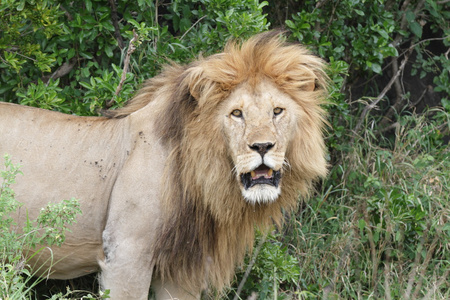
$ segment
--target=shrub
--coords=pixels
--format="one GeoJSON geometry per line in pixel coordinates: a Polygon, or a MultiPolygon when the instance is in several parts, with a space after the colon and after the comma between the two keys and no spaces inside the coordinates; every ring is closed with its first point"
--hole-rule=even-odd
{"type": "Polygon", "coordinates": [[[17,224],[11,215],[22,205],[14,199],[14,192],[10,186],[15,183],[16,176],[20,174],[19,165],[13,165],[9,156],[5,156],[4,170],[1,170],[0,201],[0,230],[2,233],[0,236],[0,265],[0,298],[5,299],[30,299],[32,288],[38,283],[30,276],[34,275],[28,270],[26,254],[27,249],[34,249],[35,255],[47,247],[54,245],[59,246],[65,241],[65,232],[70,231],[68,226],[75,222],[75,215],[81,213],[78,201],[74,199],[68,200],[64,200],[60,203],[56,204],[48,204],[40,213],[36,220],[27,220],[26,224],[17,224]]]}
{"type": "MultiPolygon", "coordinates": [[[[291,242],[304,259],[301,264],[302,289],[312,292],[317,296],[340,297],[344,299],[367,298],[399,299],[415,299],[424,297],[428,299],[443,299],[449,297],[448,289],[450,232],[447,220],[450,214],[449,202],[450,192],[448,181],[450,177],[450,151],[442,140],[442,123],[438,122],[436,117],[431,121],[423,116],[403,116],[394,140],[380,142],[370,129],[365,129],[364,137],[354,142],[352,150],[342,156],[342,160],[333,170],[330,178],[324,185],[325,189],[320,196],[313,199],[300,213],[294,226],[298,238],[291,242]]],[[[448,114],[441,111],[436,115],[444,114],[448,118],[448,114]]]]}

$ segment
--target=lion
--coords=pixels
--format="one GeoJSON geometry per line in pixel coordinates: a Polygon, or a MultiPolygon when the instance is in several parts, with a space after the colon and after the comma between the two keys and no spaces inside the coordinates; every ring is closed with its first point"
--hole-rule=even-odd
{"type": "Polygon", "coordinates": [[[326,114],[321,107],[327,96],[327,79],[324,62],[299,44],[291,44],[278,32],[267,32],[256,35],[244,42],[229,42],[222,53],[203,58],[186,65],[170,64],[157,76],[147,81],[132,100],[121,109],[107,111],[102,117],[82,117],[5,103],[0,103],[0,153],[7,153],[22,166],[23,175],[14,186],[17,199],[24,204],[16,217],[22,223],[27,215],[32,219],[46,203],[74,197],[80,200],[82,212],[62,246],[49,248],[29,260],[29,265],[39,275],[57,279],[68,279],[99,271],[101,287],[110,290],[111,299],[147,299],[150,287],[154,289],[157,299],[199,299],[203,289],[210,288],[220,291],[230,283],[237,265],[241,264],[246,253],[252,249],[255,226],[263,230],[283,223],[284,214],[295,210],[300,196],[305,199],[310,195],[316,180],[327,175],[327,167],[323,134],[326,114]]]}

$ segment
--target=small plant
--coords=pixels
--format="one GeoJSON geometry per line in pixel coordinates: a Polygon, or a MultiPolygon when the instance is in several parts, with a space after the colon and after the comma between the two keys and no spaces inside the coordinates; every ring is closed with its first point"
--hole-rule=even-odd
{"type": "Polygon", "coordinates": [[[247,269],[245,273],[239,273],[237,282],[241,282],[238,291],[231,291],[229,294],[230,299],[245,299],[253,293],[257,293],[259,299],[291,299],[293,295],[292,291],[296,290],[300,279],[300,263],[297,257],[293,254],[292,249],[288,249],[282,241],[282,236],[278,233],[270,234],[266,237],[259,236],[257,239],[259,246],[256,250],[251,261],[247,260],[247,269]]]}
{"type": "Polygon", "coordinates": [[[54,245],[59,246],[65,241],[65,233],[71,230],[67,227],[75,222],[75,216],[81,213],[80,206],[76,199],[64,200],[60,203],[54,204],[49,204],[43,208],[36,220],[27,220],[26,224],[18,225],[11,215],[22,205],[15,200],[15,195],[10,186],[15,183],[17,175],[21,174],[20,165],[14,165],[8,155],[4,155],[4,170],[1,170],[0,197],[0,299],[29,299],[32,293],[32,288],[36,285],[39,279],[34,282],[33,275],[27,267],[27,259],[23,253],[30,249],[34,248],[33,252],[38,253],[48,246],[54,245]]]}

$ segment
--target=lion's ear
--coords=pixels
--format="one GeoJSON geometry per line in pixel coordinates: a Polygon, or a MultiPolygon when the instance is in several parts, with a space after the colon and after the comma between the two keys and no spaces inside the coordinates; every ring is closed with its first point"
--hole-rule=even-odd
{"type": "Polygon", "coordinates": [[[309,92],[313,92],[315,90],[316,86],[315,80],[313,78],[312,80],[305,82],[302,88],[304,89],[302,90],[309,92]]]}
{"type": "Polygon", "coordinates": [[[198,101],[201,95],[206,83],[206,79],[204,77],[204,71],[202,67],[200,66],[194,66],[185,71],[187,72],[186,76],[184,80],[188,88],[190,93],[194,99],[198,101]]]}

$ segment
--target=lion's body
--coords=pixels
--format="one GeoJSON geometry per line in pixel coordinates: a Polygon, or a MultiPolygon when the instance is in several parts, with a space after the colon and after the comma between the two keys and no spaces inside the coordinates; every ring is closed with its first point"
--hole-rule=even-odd
{"type": "MultiPolygon", "coordinates": [[[[149,81],[125,108],[107,113],[108,117],[90,118],[72,116],[9,104],[0,103],[0,154],[9,153],[15,162],[21,163],[23,174],[14,187],[18,200],[25,204],[18,217],[23,223],[26,208],[31,218],[50,201],[54,202],[73,197],[80,199],[82,212],[62,248],[53,247],[54,261],[58,261],[51,269],[50,278],[70,278],[101,270],[102,286],[110,290],[114,299],[146,299],[151,281],[159,298],[197,299],[202,289],[209,285],[220,289],[232,279],[235,266],[241,262],[245,253],[252,245],[255,225],[265,228],[273,222],[282,223],[282,210],[290,211],[296,207],[298,195],[307,196],[315,179],[326,174],[322,133],[322,111],[319,105],[324,95],[325,77],[320,60],[310,55],[300,46],[283,44],[275,34],[267,33],[255,37],[241,46],[231,45],[222,53],[184,67],[176,66],[167,67],[160,75],[149,81]]],[[[49,251],[41,256],[40,264],[49,258],[49,251]]]]}

